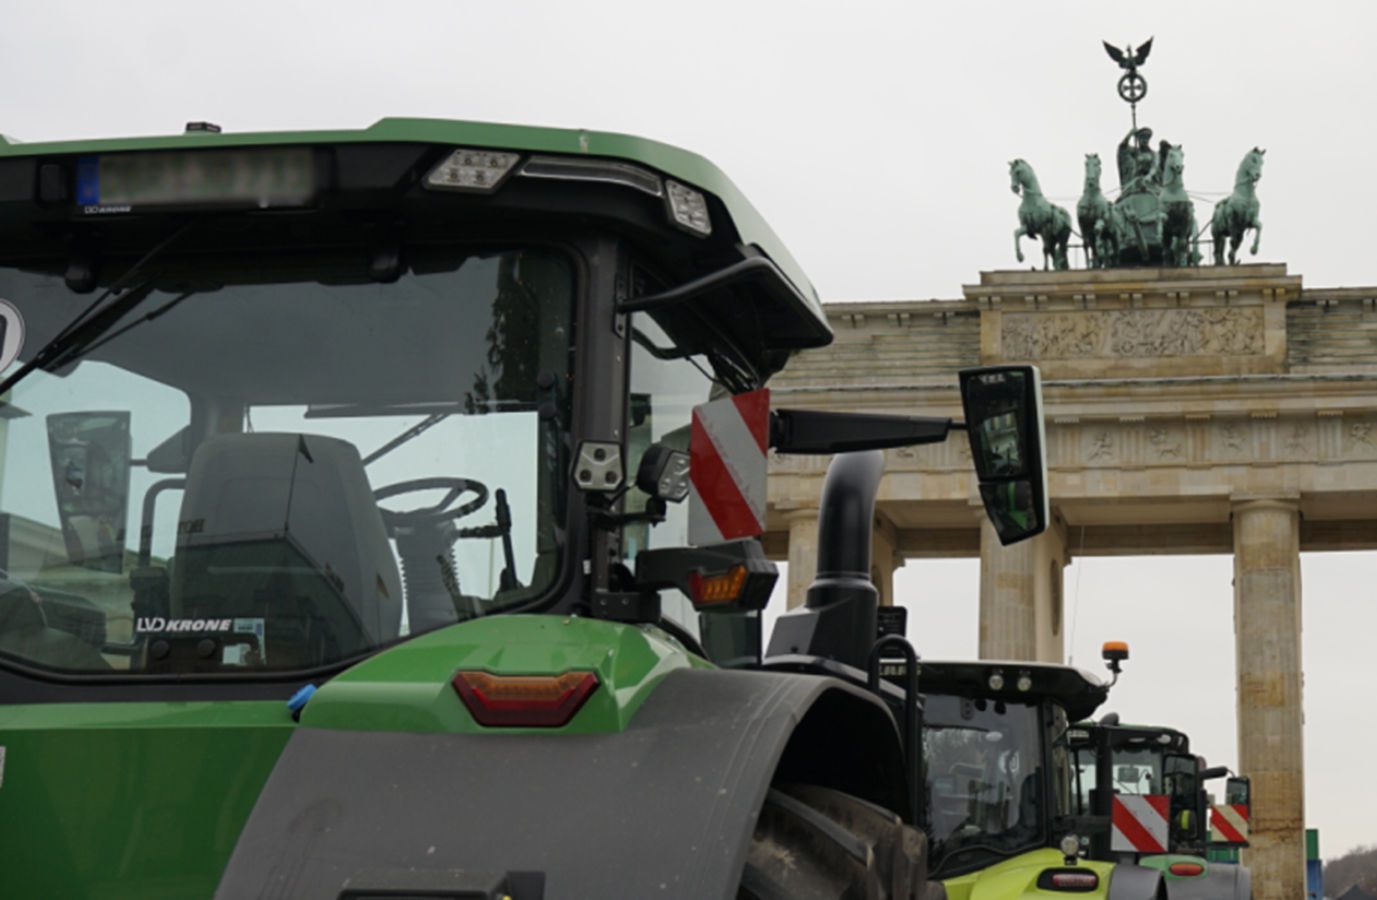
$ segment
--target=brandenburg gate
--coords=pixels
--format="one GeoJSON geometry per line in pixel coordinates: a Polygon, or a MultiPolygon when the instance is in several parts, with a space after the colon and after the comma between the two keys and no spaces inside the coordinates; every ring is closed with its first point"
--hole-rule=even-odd
{"type": "MultiPolygon", "coordinates": [[[[965,441],[890,451],[875,513],[873,575],[884,602],[893,602],[892,571],[910,557],[981,557],[979,648],[982,658],[1064,661],[1063,570],[1073,556],[1233,553],[1239,771],[1253,780],[1252,848],[1245,852],[1257,898],[1300,896],[1304,886],[1304,831],[1300,552],[1377,547],[1377,288],[1308,289],[1281,264],[1174,268],[986,272],[956,300],[832,304],[826,309],[838,337],[830,347],[806,352],[771,384],[773,405],[960,417],[955,370],[978,364],[1031,361],[1043,370],[1052,521],[1045,535],[1010,548],[1000,547],[982,513],[965,441]]],[[[779,455],[771,460],[766,552],[789,563],[789,605],[799,604],[816,568],[817,501],[827,459],[779,455]]]]}

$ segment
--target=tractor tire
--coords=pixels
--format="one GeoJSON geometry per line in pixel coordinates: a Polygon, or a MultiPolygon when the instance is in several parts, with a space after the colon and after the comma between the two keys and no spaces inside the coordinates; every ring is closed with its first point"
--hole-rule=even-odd
{"type": "Polygon", "coordinates": [[[783,785],[771,789],[758,819],[738,894],[738,900],[923,900],[926,892],[926,838],[921,832],[905,824],[891,812],[835,790],[809,785],[783,785]]]}

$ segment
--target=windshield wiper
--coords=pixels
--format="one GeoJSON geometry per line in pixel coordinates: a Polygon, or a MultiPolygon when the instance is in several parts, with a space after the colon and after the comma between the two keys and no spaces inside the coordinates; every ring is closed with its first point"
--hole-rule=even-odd
{"type": "Polygon", "coordinates": [[[407,429],[378,449],[363,458],[362,463],[366,466],[411,440],[448,417],[450,413],[438,413],[430,416],[413,426],[407,429]]]}
{"type": "MultiPolygon", "coordinates": [[[[89,339],[81,340],[74,337],[69,347],[48,368],[58,368],[89,354],[134,328],[157,319],[197,292],[191,289],[182,293],[163,305],[113,332],[101,337],[109,327],[137,303],[131,304],[110,320],[97,327],[97,322],[92,320],[89,339]]],[[[151,291],[151,286],[147,291],[142,284],[138,289],[129,293],[143,292],[138,302],[142,301],[151,291]]]]}
{"type": "MultiPolygon", "coordinates": [[[[40,349],[29,362],[0,383],[0,395],[4,394],[36,368],[50,371],[90,349],[90,345],[129,311],[148,296],[154,289],[150,281],[142,282],[109,305],[102,309],[102,305],[106,299],[121,292],[149,262],[186,233],[195,223],[189,222],[151,249],[40,349]]],[[[155,317],[182,300],[185,294],[157,312],[155,317]]]]}

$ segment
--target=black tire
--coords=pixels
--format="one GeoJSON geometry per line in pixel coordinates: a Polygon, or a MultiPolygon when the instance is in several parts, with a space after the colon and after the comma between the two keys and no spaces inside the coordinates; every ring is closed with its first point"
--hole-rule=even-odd
{"type": "Polygon", "coordinates": [[[921,832],[903,823],[895,814],[849,795],[826,788],[807,785],[785,785],[770,789],[756,825],[737,900],[922,900],[926,891],[926,838],[921,832]]]}

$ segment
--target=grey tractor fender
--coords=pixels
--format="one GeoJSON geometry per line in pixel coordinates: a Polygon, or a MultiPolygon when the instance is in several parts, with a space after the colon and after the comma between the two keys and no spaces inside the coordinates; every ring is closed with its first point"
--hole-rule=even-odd
{"type": "Polygon", "coordinates": [[[332,900],[348,889],[426,890],[450,877],[453,887],[504,884],[514,900],[582,900],[589,897],[734,898],[757,817],[772,781],[814,783],[844,791],[908,816],[903,765],[897,730],[888,709],[872,695],[836,679],[785,673],[680,669],[664,677],[623,732],[591,734],[417,733],[300,728],[292,735],[239,837],[215,895],[218,900],[261,898],[332,900]]]}
{"type": "Polygon", "coordinates": [[[1106,900],[1156,900],[1166,897],[1165,880],[1160,870],[1131,863],[1118,863],[1112,871],[1106,900]]]}
{"type": "Polygon", "coordinates": [[[1214,862],[1209,864],[1205,876],[1178,880],[1166,879],[1168,900],[1251,900],[1251,874],[1249,869],[1240,865],[1214,862]]]}

